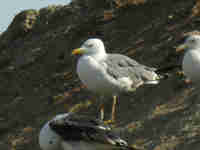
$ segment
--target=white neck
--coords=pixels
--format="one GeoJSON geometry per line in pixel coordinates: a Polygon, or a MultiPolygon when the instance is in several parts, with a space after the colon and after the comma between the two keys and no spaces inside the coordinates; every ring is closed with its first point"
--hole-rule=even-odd
{"type": "Polygon", "coordinates": [[[98,60],[106,59],[104,58],[108,55],[104,52],[100,52],[102,53],[96,53],[89,56],[91,56],[97,60],[100,61],[98,60]]]}
{"type": "Polygon", "coordinates": [[[193,45],[192,49],[194,49],[200,51],[199,46],[200,48],[200,44],[195,44],[197,45],[193,45]]]}

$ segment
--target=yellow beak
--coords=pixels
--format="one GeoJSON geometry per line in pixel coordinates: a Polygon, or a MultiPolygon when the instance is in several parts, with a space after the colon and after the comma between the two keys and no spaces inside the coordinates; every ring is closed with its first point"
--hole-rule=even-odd
{"type": "Polygon", "coordinates": [[[78,49],[74,49],[72,52],[72,56],[73,55],[83,54],[84,53],[84,49],[80,48],[76,48],[78,49]]]}
{"type": "Polygon", "coordinates": [[[187,48],[187,44],[182,44],[176,48],[176,52],[180,52],[186,49],[187,48]]]}

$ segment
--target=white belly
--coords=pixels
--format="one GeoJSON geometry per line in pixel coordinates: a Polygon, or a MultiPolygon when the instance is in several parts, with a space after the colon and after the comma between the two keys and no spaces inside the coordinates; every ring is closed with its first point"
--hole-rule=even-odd
{"type": "Polygon", "coordinates": [[[112,94],[112,92],[116,91],[117,87],[113,84],[115,81],[114,80],[109,78],[106,74],[105,72],[105,68],[100,67],[100,66],[92,57],[88,56],[83,56],[79,59],[77,67],[77,72],[80,79],[88,88],[90,90],[94,92],[101,93],[108,93],[112,94]],[[112,84],[110,83],[112,82],[112,84]],[[113,82],[112,81],[113,80],[113,82]]]}
{"type": "Polygon", "coordinates": [[[186,76],[188,77],[193,81],[200,81],[200,52],[199,52],[195,50],[191,50],[187,52],[186,53],[183,59],[183,65],[182,63],[183,69],[183,70],[186,76]]]}

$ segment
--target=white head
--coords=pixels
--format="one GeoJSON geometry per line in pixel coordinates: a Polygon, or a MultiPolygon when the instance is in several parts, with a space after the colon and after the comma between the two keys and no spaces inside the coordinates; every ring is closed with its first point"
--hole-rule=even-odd
{"type": "Polygon", "coordinates": [[[187,37],[186,38],[186,39],[184,43],[180,45],[177,49],[177,51],[180,51],[185,49],[192,50],[200,50],[200,35],[191,35],[187,37]]]}
{"type": "MultiPolygon", "coordinates": [[[[60,148],[61,140],[60,136],[58,135],[54,132],[53,132],[49,126],[50,121],[48,121],[42,128],[40,131],[39,136],[39,144],[41,149],[44,150],[56,150],[60,148]]],[[[58,120],[69,115],[68,113],[64,113],[66,114],[61,114],[56,116],[53,120],[58,120]]]]}
{"type": "Polygon", "coordinates": [[[94,56],[101,56],[106,55],[106,53],[105,48],[103,43],[100,39],[94,38],[90,38],[92,39],[89,39],[82,44],[80,48],[73,50],[72,54],[75,55],[80,54],[94,56]]]}

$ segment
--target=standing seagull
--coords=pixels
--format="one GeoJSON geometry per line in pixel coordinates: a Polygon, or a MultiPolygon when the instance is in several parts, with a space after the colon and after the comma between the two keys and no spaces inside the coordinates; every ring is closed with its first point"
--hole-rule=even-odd
{"type": "Polygon", "coordinates": [[[134,150],[134,148],[128,146],[127,142],[122,139],[118,136],[116,134],[109,126],[104,124],[103,121],[96,119],[90,118],[86,116],[80,116],[76,114],[70,113],[64,113],[66,114],[62,114],[58,115],[54,118],[46,123],[41,130],[39,136],[39,144],[42,150],[109,150],[113,149],[118,150],[134,150]]]}
{"type": "MultiPolygon", "coordinates": [[[[105,48],[103,42],[99,39],[92,39],[94,38],[86,40],[81,47],[77,49],[73,50],[72,55],[82,54],[78,61],[77,68],[77,72],[80,79],[87,87],[91,91],[104,95],[108,95],[113,96],[113,103],[111,121],[114,121],[116,100],[117,95],[121,92],[130,92],[134,91],[139,87],[144,84],[158,84],[161,76],[157,75],[155,71],[158,69],[145,66],[140,64],[134,60],[124,55],[116,54],[110,54],[106,53],[105,48]]],[[[100,117],[103,118],[103,116],[100,117]]]]}
{"type": "Polygon", "coordinates": [[[191,81],[196,82],[200,81],[200,35],[189,35],[184,38],[186,39],[184,43],[179,46],[176,50],[178,52],[185,49],[186,50],[187,50],[185,54],[184,55],[182,63],[182,68],[184,73],[191,81]]]}

